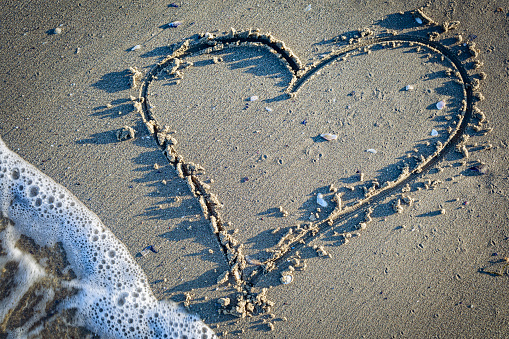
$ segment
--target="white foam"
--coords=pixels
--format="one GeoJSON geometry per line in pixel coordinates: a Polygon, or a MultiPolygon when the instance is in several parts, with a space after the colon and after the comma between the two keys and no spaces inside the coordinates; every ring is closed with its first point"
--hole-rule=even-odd
{"type": "MultiPolygon", "coordinates": [[[[29,286],[45,274],[44,267],[29,255],[16,249],[14,245],[20,233],[30,237],[40,246],[53,246],[58,242],[62,244],[71,267],[77,278],[67,283],[79,289],[78,294],[61,302],[60,309],[77,307],[79,312],[76,326],[83,326],[102,337],[121,338],[169,338],[186,336],[190,338],[215,338],[215,334],[197,317],[186,313],[176,305],[169,302],[159,301],[155,298],[149,286],[146,275],[136,263],[125,246],[102,223],[100,219],[67,190],[10,150],[0,138],[0,210],[3,215],[14,222],[14,226],[9,226],[1,233],[2,245],[7,255],[0,263],[3,267],[8,260],[16,260],[23,263],[18,271],[23,272],[24,287],[15,294],[11,294],[9,300],[4,300],[0,306],[0,324],[4,319],[6,312],[15,306],[14,301],[27,290],[29,286]],[[22,260],[14,257],[24,256],[22,260]]],[[[13,335],[20,337],[27,336],[23,329],[19,329],[13,335]]]]}
{"type": "Polygon", "coordinates": [[[0,256],[0,267],[4,268],[7,262],[12,261],[17,262],[19,266],[18,273],[14,278],[13,284],[17,287],[4,299],[0,303],[0,319],[4,319],[8,312],[15,307],[20,299],[37,280],[39,280],[46,275],[44,269],[37,264],[33,257],[25,255],[18,249],[14,245],[19,238],[19,234],[13,226],[8,226],[4,231],[0,233],[0,243],[2,244],[4,251],[8,254],[5,256],[0,256]]]}

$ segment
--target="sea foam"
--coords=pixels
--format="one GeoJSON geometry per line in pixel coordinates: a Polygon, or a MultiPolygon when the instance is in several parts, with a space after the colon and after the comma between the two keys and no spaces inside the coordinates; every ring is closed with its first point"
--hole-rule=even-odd
{"type": "Polygon", "coordinates": [[[133,259],[128,250],[100,220],[67,190],[7,148],[0,138],[0,210],[2,215],[0,227],[0,265],[2,269],[0,284],[0,333],[8,333],[10,337],[38,337],[57,328],[66,330],[81,328],[105,338],[216,338],[215,334],[196,316],[188,314],[176,304],[166,301],[158,301],[150,289],[146,275],[133,259]]]}

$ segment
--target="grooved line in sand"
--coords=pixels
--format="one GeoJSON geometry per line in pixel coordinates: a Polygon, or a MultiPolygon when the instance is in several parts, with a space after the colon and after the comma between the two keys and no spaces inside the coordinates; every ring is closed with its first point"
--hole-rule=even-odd
{"type": "Polygon", "coordinates": [[[246,284],[252,287],[263,273],[274,270],[283,259],[314,239],[320,234],[330,229],[334,223],[348,218],[367,209],[370,204],[377,203],[388,197],[397,193],[401,188],[423,176],[461,142],[461,138],[472,118],[474,95],[470,78],[460,59],[449,49],[440,43],[417,36],[403,34],[401,35],[367,38],[343,47],[310,66],[304,68],[294,53],[285,46],[284,42],[277,40],[269,34],[263,35],[257,31],[236,32],[233,28],[228,35],[216,37],[208,33],[197,41],[186,40],[170,55],[157,65],[146,75],[141,84],[139,98],[134,105],[170,163],[174,166],[181,178],[187,180],[191,191],[199,200],[204,215],[210,222],[212,231],[216,236],[229,266],[230,272],[239,286],[246,284]],[[423,46],[446,57],[454,66],[459,73],[463,88],[465,104],[457,128],[450,133],[447,142],[437,148],[435,152],[407,173],[402,173],[396,180],[387,182],[380,188],[368,193],[354,204],[343,208],[339,204],[326,219],[312,223],[302,228],[298,228],[291,239],[272,252],[272,257],[263,263],[264,270],[246,278],[241,275],[246,265],[246,260],[240,250],[234,250],[240,245],[226,230],[220,211],[221,203],[208,184],[204,183],[198,176],[201,169],[190,161],[186,161],[178,152],[174,140],[168,134],[168,130],[159,124],[156,117],[150,108],[148,97],[149,86],[159,73],[173,64],[179,64],[181,58],[218,51],[228,47],[257,46],[266,48],[281,59],[292,74],[292,78],[285,92],[291,97],[295,96],[301,87],[319,70],[351,52],[364,47],[389,43],[411,43],[423,46]]]}

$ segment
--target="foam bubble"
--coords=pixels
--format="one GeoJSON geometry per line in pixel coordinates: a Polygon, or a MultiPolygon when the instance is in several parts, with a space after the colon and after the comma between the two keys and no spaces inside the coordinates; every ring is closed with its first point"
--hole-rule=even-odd
{"type": "Polygon", "coordinates": [[[0,265],[3,269],[0,294],[0,323],[6,324],[6,330],[14,337],[38,336],[52,326],[47,325],[55,318],[46,312],[50,307],[65,320],[66,325],[84,328],[102,337],[121,338],[171,338],[176,337],[203,338],[216,338],[215,334],[198,317],[188,314],[174,303],[157,300],[150,289],[146,275],[136,263],[127,249],[101,221],[67,190],[10,150],[0,138],[0,209],[2,216],[0,231],[0,265]],[[21,326],[19,319],[10,319],[22,302],[27,303],[31,304],[30,317],[24,318],[21,326]]]}

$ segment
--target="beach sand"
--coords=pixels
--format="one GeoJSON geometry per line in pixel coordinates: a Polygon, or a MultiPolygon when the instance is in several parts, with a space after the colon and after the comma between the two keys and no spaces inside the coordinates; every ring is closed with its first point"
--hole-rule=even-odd
{"type": "Polygon", "coordinates": [[[216,1],[204,3],[151,1],[136,2],[10,1],[2,7],[1,46],[2,75],[0,134],[8,147],[73,193],[122,241],[145,272],[156,297],[184,303],[220,336],[245,338],[368,337],[505,337],[509,336],[508,275],[501,270],[509,254],[508,191],[508,132],[506,112],[509,69],[508,4],[494,1],[410,2],[341,1],[299,2],[216,1]],[[344,59],[323,67],[301,86],[295,98],[284,94],[293,76],[287,65],[265,48],[245,46],[181,58],[194,64],[176,77],[163,71],[148,86],[150,107],[139,113],[133,105],[140,96],[139,88],[130,88],[131,66],[146,75],[173,50],[169,47],[208,31],[220,37],[234,29],[257,28],[284,42],[305,66],[313,64],[344,47],[367,27],[373,32],[360,40],[402,34],[423,37],[434,29],[418,23],[410,12],[420,7],[438,23],[460,21],[460,26],[434,40],[455,52],[472,78],[482,78],[479,89],[485,99],[475,104],[487,115],[479,133],[473,129],[479,119],[473,118],[464,143],[469,155],[450,149],[439,162],[409,183],[412,205],[401,204],[401,214],[394,205],[402,195],[401,188],[372,203],[371,221],[357,231],[365,218],[367,205],[319,230],[315,236],[295,243],[273,271],[248,278],[253,270],[263,271],[256,263],[269,259],[282,236],[297,233],[313,218],[324,220],[334,209],[332,183],[347,207],[365,198],[362,187],[397,179],[403,163],[418,164],[413,155],[432,156],[437,139],[444,144],[462,106],[463,90],[456,76],[446,74],[451,65],[440,53],[405,42],[353,52],[344,59]],[[181,179],[143,121],[152,118],[161,126],[167,125],[179,156],[206,169],[199,177],[225,206],[219,211],[224,228],[249,259],[242,279],[247,298],[267,287],[267,303],[252,318],[219,313],[219,298],[237,299],[234,278],[217,285],[219,275],[232,269],[222,245],[185,180],[181,179]],[[136,130],[135,138],[119,142],[116,133],[126,125],[136,130]],[[463,44],[474,42],[479,53],[474,59],[463,44]],[[322,193],[329,206],[317,206],[316,194],[322,193]],[[158,252],[141,256],[141,251],[151,244],[158,252]],[[337,134],[337,140],[324,141],[321,133],[337,134]],[[281,284],[281,274],[292,276],[291,284],[281,284]],[[438,101],[447,100],[443,111],[435,108],[438,101]],[[167,24],[176,21],[183,23],[174,29],[167,24]],[[473,70],[475,59],[484,64],[473,70]]]}

